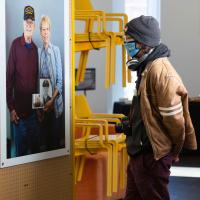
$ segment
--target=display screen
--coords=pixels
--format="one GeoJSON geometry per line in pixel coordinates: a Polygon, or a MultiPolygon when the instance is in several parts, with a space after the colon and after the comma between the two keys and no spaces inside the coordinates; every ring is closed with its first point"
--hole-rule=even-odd
{"type": "MultiPolygon", "coordinates": [[[[77,90],[95,90],[96,88],[96,79],[95,68],[87,68],[85,72],[85,76],[84,81],[80,82],[81,83],[74,88],[77,90]]],[[[76,68],[75,74],[77,75],[77,70],[76,68]]]]}

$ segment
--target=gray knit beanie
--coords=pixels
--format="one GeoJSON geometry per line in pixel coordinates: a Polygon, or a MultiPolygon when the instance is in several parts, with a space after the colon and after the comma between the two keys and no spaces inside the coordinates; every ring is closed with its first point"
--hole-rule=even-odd
{"type": "Polygon", "coordinates": [[[157,20],[151,16],[146,16],[142,15],[141,17],[135,18],[127,23],[125,29],[125,34],[126,34],[132,37],[137,41],[141,43],[151,47],[155,47],[159,45],[160,43],[160,31],[159,24],[157,20]]]}

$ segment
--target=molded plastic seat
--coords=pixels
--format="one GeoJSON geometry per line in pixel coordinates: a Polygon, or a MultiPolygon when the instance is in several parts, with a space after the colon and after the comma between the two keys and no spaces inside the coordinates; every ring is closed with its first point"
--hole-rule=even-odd
{"type": "MultiPolygon", "coordinates": [[[[123,154],[121,155],[124,156],[124,152],[122,151],[122,147],[126,147],[125,144],[125,135],[123,134],[115,134],[113,135],[109,134],[109,124],[110,122],[115,123],[120,122],[120,118],[124,116],[123,114],[112,114],[96,113],[92,113],[92,112],[85,96],[83,95],[78,95],[75,97],[76,117],[76,125],[77,125],[83,128],[86,127],[88,132],[85,134],[87,137],[80,140],[76,140],[77,147],[75,144],[75,147],[79,149],[82,148],[86,148],[86,143],[87,145],[87,149],[89,148],[94,149],[92,148],[100,149],[98,148],[106,149],[106,147],[108,152],[109,152],[111,146],[111,154],[112,154],[111,158],[108,158],[108,164],[107,168],[108,172],[108,178],[107,182],[108,190],[108,197],[110,194],[109,190],[110,192],[109,184],[112,188],[112,192],[117,192],[118,186],[118,153],[120,150],[123,154]],[[99,126],[99,130],[100,130],[95,136],[91,134],[91,130],[92,126],[99,126]],[[110,163],[112,159],[112,163],[110,167],[110,164],[110,163]],[[110,174],[111,172],[111,176],[110,178],[110,174]]],[[[122,170],[125,170],[124,164],[122,162],[123,168],[122,166],[122,170]]],[[[120,176],[122,181],[122,173],[120,176]]],[[[124,185],[122,182],[121,186],[123,187],[124,185]]],[[[108,156],[110,155],[109,153],[108,156]]]]}

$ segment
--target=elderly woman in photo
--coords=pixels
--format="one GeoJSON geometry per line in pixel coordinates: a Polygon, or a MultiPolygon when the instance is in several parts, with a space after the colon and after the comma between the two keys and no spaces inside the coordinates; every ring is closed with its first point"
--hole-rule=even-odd
{"type": "Polygon", "coordinates": [[[62,92],[63,88],[62,69],[61,57],[59,48],[50,42],[51,30],[51,22],[49,16],[42,16],[40,23],[40,33],[43,43],[42,47],[38,49],[39,63],[39,77],[41,80],[48,79],[51,85],[52,93],[52,97],[44,104],[43,115],[43,119],[41,123],[41,129],[43,137],[43,141],[45,146],[45,150],[50,150],[59,148],[60,142],[61,129],[62,125],[61,118],[63,111],[63,101],[62,92]]]}

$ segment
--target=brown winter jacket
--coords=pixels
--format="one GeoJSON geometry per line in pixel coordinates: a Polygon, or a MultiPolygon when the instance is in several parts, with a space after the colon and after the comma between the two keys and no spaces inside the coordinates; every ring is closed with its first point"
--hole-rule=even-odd
{"type": "Polygon", "coordinates": [[[154,158],[157,160],[170,153],[171,153],[175,156],[177,156],[183,147],[190,149],[196,149],[197,147],[196,139],[194,130],[188,109],[188,96],[186,88],[185,88],[181,79],[167,58],[159,58],[149,63],[146,68],[142,74],[142,78],[138,92],[141,96],[140,95],[141,105],[141,113],[142,117],[146,130],[148,136],[152,146],[154,154],[154,158]]]}

